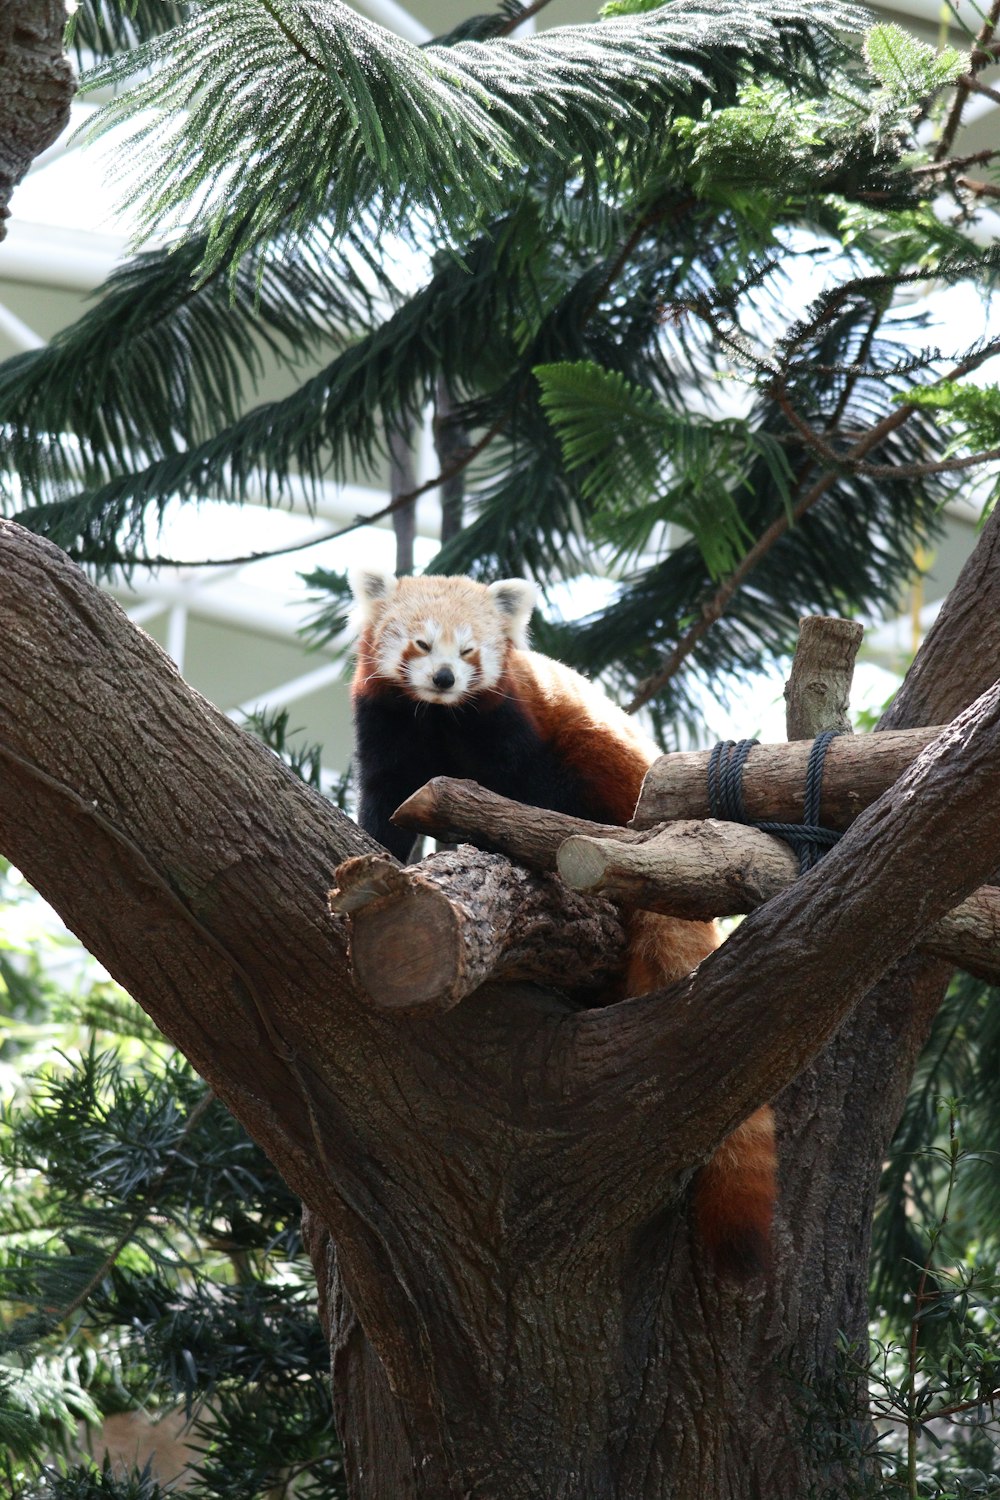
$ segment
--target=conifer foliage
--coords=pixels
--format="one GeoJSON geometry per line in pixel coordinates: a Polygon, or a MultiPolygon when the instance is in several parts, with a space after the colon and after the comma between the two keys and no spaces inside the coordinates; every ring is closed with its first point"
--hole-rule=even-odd
{"type": "Polygon", "coordinates": [[[0,369],[9,512],[103,572],[160,556],[149,524],[171,498],[243,501],[251,488],[281,505],[290,484],[383,475],[387,440],[447,394],[449,423],[466,437],[447,470],[464,481],[466,522],[434,566],[483,573],[532,571],[543,585],[614,558],[621,596],[560,646],[591,670],[609,670],[665,712],[686,706],[691,668],[714,684],[786,647],[796,616],[808,609],[878,608],[892,600],[951,487],[947,427],[904,398],[942,378],[959,385],[991,352],[973,337],[920,337],[913,290],[994,276],[998,258],[966,232],[975,202],[948,141],[920,149],[916,129],[971,63],[956,50],[937,54],[886,24],[861,43],[862,15],[841,5],[616,3],[596,22],[513,38],[517,6],[470,19],[422,49],[399,40],[337,0],[218,0],[198,5],[95,4],[80,8],[74,40],[93,65],[89,86],[117,88],[93,129],[124,126],[123,176],[146,229],[166,238],[115,273],[80,323],[0,369]],[[265,356],[290,370],[296,388],[285,398],[252,404],[265,356]],[[428,270],[415,291],[393,284],[401,247],[428,270]]]}

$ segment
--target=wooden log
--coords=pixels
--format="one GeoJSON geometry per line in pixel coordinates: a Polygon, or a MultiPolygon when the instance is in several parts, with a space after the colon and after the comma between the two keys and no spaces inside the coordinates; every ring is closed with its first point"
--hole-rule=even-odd
{"type": "MultiPolygon", "coordinates": [[[[798,878],[798,859],[781,839],[744,826],[711,819],[667,824],[641,845],[575,834],[558,850],[558,871],[571,889],[590,895],[601,895],[618,903],[691,919],[744,914],[776,895],[798,878]]],[[[941,957],[994,985],[1000,983],[1000,888],[983,886],[929,929],[917,949],[941,957]]]]}
{"type": "Polygon", "coordinates": [[[863,635],[863,627],[857,622],[837,617],[807,616],[800,619],[797,646],[784,692],[786,707],[786,733],[789,741],[811,740],[824,730],[835,730],[840,734],[853,732],[849,717],[850,692],[855,660],[863,635]]]}
{"type": "Polygon", "coordinates": [[[572,890],[604,896],[614,902],[696,920],[747,913],[787,886],[799,875],[799,861],[788,845],[780,839],[737,824],[711,819],[676,822],[659,828],[644,841],[626,843],[601,836],[573,835],[560,846],[557,858],[558,873],[572,890]]]}
{"type": "MultiPolygon", "coordinates": [[[[942,730],[940,726],[838,738],[830,743],[825,759],[820,816],[823,825],[843,831],[861,811],[880,796],[942,730]]],[[[751,751],[743,773],[744,804],[749,819],[795,822],[801,820],[806,769],[811,745],[807,740],[784,744],[760,744],[751,751]]],[[[709,817],[707,773],[710,751],[667,754],[655,761],[645,777],[631,827],[642,830],[665,821],[709,817]]]]}
{"type": "Polygon", "coordinates": [[[492,792],[471,781],[437,776],[406,800],[391,817],[395,825],[450,843],[471,843],[484,851],[502,854],[520,864],[539,871],[555,871],[558,847],[573,833],[597,834],[626,841],[640,841],[649,835],[613,825],[598,824],[545,809],[529,807],[492,792]]]}
{"type": "Polygon", "coordinates": [[[625,934],[612,904],[572,894],[555,876],[531,874],[498,855],[488,857],[467,846],[404,868],[386,857],[367,855],[345,862],[336,871],[338,886],[330,895],[331,910],[350,920],[350,961],[356,986],[380,1011],[429,1016],[450,1009],[487,980],[538,980],[573,992],[598,993],[622,969],[625,934]]]}

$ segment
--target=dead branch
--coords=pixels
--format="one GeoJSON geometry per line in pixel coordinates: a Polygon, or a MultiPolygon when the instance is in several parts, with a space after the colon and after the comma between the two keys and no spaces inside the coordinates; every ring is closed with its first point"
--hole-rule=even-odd
{"type": "Polygon", "coordinates": [[[435,1014],[452,1008],[483,983],[493,980],[533,979],[573,991],[601,989],[622,966],[624,939],[620,921],[611,905],[571,894],[555,877],[532,875],[502,859],[465,847],[404,868],[381,856],[362,856],[341,864],[336,873],[338,885],[329,898],[332,911],[349,914],[351,967],[356,986],[376,1009],[406,1014],[435,1014]]]}
{"type": "Polygon", "coordinates": [[[857,622],[830,616],[807,616],[800,619],[798,642],[785,690],[787,736],[789,741],[811,740],[824,730],[851,733],[849,714],[850,693],[855,660],[863,635],[863,627],[857,622]]]}
{"type": "Polygon", "coordinates": [[[562,842],[576,832],[635,842],[647,836],[642,833],[524,805],[492,792],[471,781],[437,776],[408,798],[393,814],[392,823],[448,843],[471,843],[483,851],[502,854],[528,868],[540,871],[555,871],[557,852],[562,842]]]}

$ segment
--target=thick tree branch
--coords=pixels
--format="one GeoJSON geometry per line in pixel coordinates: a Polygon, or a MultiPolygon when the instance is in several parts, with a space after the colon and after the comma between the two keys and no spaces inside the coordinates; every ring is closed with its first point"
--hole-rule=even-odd
{"type": "Polygon", "coordinates": [[[58,137],[69,121],[70,102],[75,91],[73,71],[62,45],[67,16],[64,0],[6,0],[0,8],[0,241],[6,233],[5,221],[10,217],[9,203],[14,187],[23,179],[34,159],[58,137]]]}
{"type": "MultiPolygon", "coordinates": [[[[571,836],[558,850],[558,871],[571,890],[587,895],[599,895],[617,903],[695,920],[748,913],[780,893],[799,878],[799,862],[789,845],[779,838],[754,829],[709,819],[704,821],[679,821],[653,832],[641,843],[580,835],[571,836]]],[[[1000,888],[984,885],[921,935],[916,950],[941,957],[992,984],[1000,984],[1000,888]]]]}
{"type": "Polygon", "coordinates": [[[657,1111],[642,1111],[642,1129],[620,1132],[624,1171],[660,1174],[712,1149],[750,1111],[770,1099],[818,1053],[866,990],[937,921],[988,877],[1000,831],[1000,684],[996,684],[941,734],[883,797],[865,812],[821,864],[751,916],[697,974],[672,990],[668,1003],[653,995],[579,1018],[575,1074],[595,1092],[658,1093],[667,1127],[657,1129],[657,1111]]]}

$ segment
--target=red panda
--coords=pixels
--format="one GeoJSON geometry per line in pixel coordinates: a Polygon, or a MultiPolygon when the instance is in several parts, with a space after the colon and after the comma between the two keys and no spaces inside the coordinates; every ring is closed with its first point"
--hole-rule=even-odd
{"type": "MultiPolygon", "coordinates": [[[[625,824],[632,817],[645,772],[660,751],[596,686],[566,666],[528,649],[527,627],[535,600],[534,585],[516,578],[486,586],[465,577],[401,577],[363,567],[350,573],[359,641],[352,695],[360,824],[401,860],[407,859],[413,837],[390,823],[394,810],[425,782],[439,775],[467,778],[517,801],[602,822],[625,824]]],[[[743,1277],[767,1264],[775,1187],[774,1131],[772,1109],[764,1106],[737,1128],[698,1175],[694,1201],[696,1226],[718,1270],[743,1277]]],[[[719,944],[716,925],[636,911],[628,919],[629,952],[623,995],[644,994],[687,975],[719,944]]]]}

